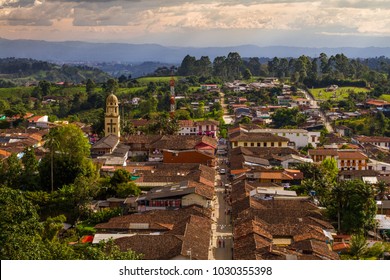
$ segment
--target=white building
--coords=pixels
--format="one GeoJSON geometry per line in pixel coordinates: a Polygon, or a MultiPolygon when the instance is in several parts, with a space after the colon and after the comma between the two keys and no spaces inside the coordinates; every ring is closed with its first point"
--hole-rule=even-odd
{"type": "Polygon", "coordinates": [[[383,162],[372,159],[370,159],[368,164],[367,165],[367,166],[369,170],[373,170],[377,171],[382,175],[390,175],[390,163],[383,162]]]}
{"type": "Polygon", "coordinates": [[[371,144],[381,148],[390,149],[390,137],[374,136],[358,136],[352,139],[353,144],[354,143],[365,144],[371,144]]]}
{"type": "Polygon", "coordinates": [[[28,119],[28,127],[47,128],[48,128],[48,116],[46,115],[44,116],[35,116],[28,119]]]}
{"type": "Polygon", "coordinates": [[[295,147],[297,148],[301,148],[306,146],[310,143],[313,147],[317,147],[317,145],[320,141],[320,132],[313,132],[302,129],[254,129],[249,132],[270,133],[280,136],[288,138],[290,142],[295,143],[295,147]]]}

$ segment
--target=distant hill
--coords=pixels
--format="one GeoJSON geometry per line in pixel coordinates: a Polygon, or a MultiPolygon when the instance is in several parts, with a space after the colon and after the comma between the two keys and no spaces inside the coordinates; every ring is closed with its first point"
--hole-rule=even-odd
{"type": "Polygon", "coordinates": [[[317,48],[295,47],[277,46],[261,47],[253,45],[247,45],[228,47],[208,47],[202,48],[180,47],[168,47],[155,44],[135,44],[113,43],[91,43],[74,41],[58,42],[53,42],[29,40],[9,40],[0,38],[0,57],[34,58],[35,59],[62,62],[128,62],[141,63],[147,61],[156,61],[164,63],[180,63],[187,54],[198,57],[206,55],[213,59],[217,56],[225,56],[230,52],[236,51],[240,53],[241,57],[298,57],[302,55],[306,55],[312,57],[316,57],[323,52],[329,56],[339,53],[343,53],[350,58],[364,58],[384,56],[390,57],[390,47],[376,47],[358,48],[354,47],[332,48],[317,48]]]}
{"type": "Polygon", "coordinates": [[[50,82],[64,82],[79,83],[85,81],[90,78],[97,82],[105,82],[111,76],[101,70],[92,67],[82,66],[59,65],[38,60],[23,58],[0,58],[0,80],[9,81],[15,84],[24,84],[42,80],[46,80],[50,82]]]}

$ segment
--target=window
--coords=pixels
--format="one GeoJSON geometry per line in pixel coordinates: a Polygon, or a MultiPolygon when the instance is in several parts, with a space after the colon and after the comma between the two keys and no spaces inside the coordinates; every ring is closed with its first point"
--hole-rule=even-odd
{"type": "Polygon", "coordinates": [[[386,171],[386,167],[384,165],[382,168],[382,171],[386,171]]]}
{"type": "Polygon", "coordinates": [[[252,147],[254,147],[254,143],[252,141],[251,146],[252,147]]]}
{"type": "Polygon", "coordinates": [[[267,143],[265,141],[263,144],[263,147],[267,147],[267,143]]]}
{"type": "Polygon", "coordinates": [[[257,143],[257,147],[260,147],[260,143],[257,143]]]}
{"type": "Polygon", "coordinates": [[[278,146],[281,147],[282,145],[282,143],[280,142],[278,142],[278,146]]]}
{"type": "Polygon", "coordinates": [[[271,147],[274,147],[274,142],[271,142],[271,147]]]}
{"type": "Polygon", "coordinates": [[[247,142],[244,142],[244,147],[247,147],[247,142]]]}

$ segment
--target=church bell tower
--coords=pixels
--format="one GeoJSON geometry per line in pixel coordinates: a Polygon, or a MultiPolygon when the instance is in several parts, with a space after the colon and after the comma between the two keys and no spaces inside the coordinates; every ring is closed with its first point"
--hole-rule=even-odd
{"type": "Polygon", "coordinates": [[[111,135],[115,135],[120,138],[120,122],[119,105],[118,98],[113,94],[111,94],[107,97],[106,102],[105,124],[105,136],[111,135]]]}

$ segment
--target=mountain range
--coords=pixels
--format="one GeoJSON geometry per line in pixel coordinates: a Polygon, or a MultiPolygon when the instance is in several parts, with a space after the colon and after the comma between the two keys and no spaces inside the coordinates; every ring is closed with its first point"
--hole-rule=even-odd
{"type": "Polygon", "coordinates": [[[180,63],[187,54],[198,58],[201,56],[209,56],[212,61],[217,56],[227,56],[229,52],[237,52],[243,57],[298,57],[302,55],[306,55],[312,57],[318,57],[321,52],[325,53],[329,56],[339,53],[343,53],[350,58],[364,58],[384,56],[390,57],[390,47],[369,47],[363,48],[351,47],[329,48],[296,47],[282,46],[273,46],[263,47],[252,45],[246,45],[226,47],[171,47],[154,44],[100,43],[95,43],[75,41],[54,42],[34,40],[11,40],[0,38],[0,58],[12,57],[21,58],[30,58],[48,61],[59,62],[123,62],[140,63],[146,61],[156,61],[164,63],[180,63]]]}

